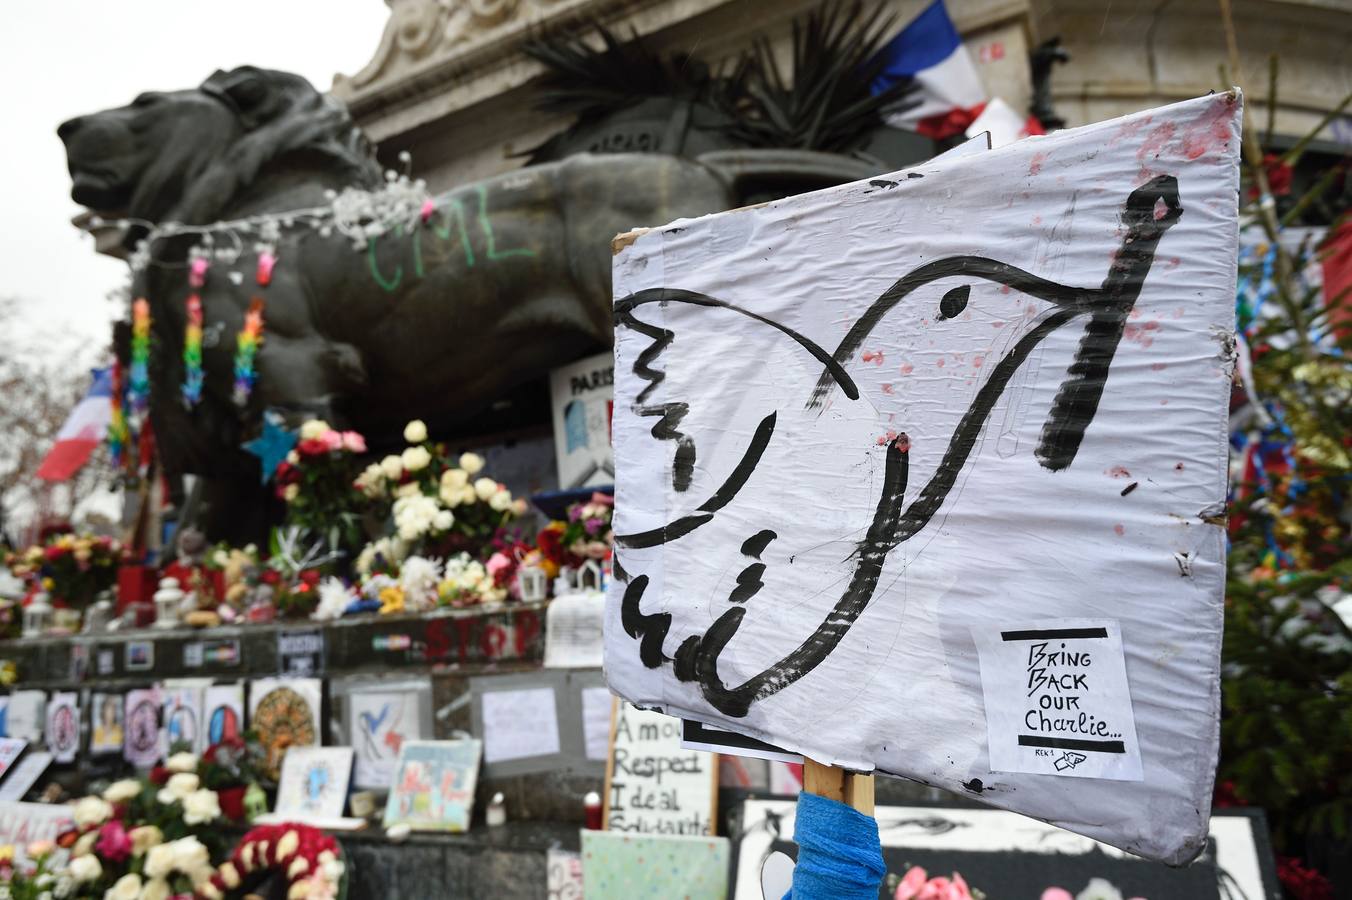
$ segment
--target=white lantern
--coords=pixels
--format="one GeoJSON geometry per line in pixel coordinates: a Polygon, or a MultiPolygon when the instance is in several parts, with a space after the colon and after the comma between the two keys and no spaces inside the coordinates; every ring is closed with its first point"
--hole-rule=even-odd
{"type": "Polygon", "coordinates": [[[27,638],[41,637],[52,622],[53,608],[46,593],[40,592],[35,594],[29,603],[23,610],[23,616],[22,637],[27,638]]]}
{"type": "Polygon", "coordinates": [[[601,590],[603,577],[600,563],[594,559],[586,559],[578,569],[576,578],[577,588],[580,592],[601,590]]]}
{"type": "Polygon", "coordinates": [[[533,602],[545,600],[547,594],[547,576],[542,568],[532,565],[523,565],[518,570],[516,577],[518,593],[522,602],[533,602]]]}
{"type": "Polygon", "coordinates": [[[180,589],[178,580],[174,578],[166,578],[160,581],[160,586],[153,597],[156,609],[156,619],[154,624],[155,628],[174,628],[180,624],[179,617],[180,608],[184,597],[184,592],[180,589]]]}

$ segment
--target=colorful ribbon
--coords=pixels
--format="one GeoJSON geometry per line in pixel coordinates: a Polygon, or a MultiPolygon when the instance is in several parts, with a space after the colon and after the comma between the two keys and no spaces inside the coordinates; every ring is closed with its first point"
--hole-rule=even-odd
{"type": "Polygon", "coordinates": [[[107,432],[107,441],[111,466],[116,470],[121,468],[129,437],[128,427],[123,406],[123,375],[120,361],[114,360],[111,370],[110,420],[107,432]]]}
{"type": "Polygon", "coordinates": [[[237,336],[237,345],[234,363],[234,384],[233,399],[237,406],[246,407],[256,381],[255,361],[264,326],[263,312],[264,302],[262,298],[255,296],[251,301],[243,327],[237,336]]]}
{"type": "Polygon", "coordinates": [[[139,298],[134,301],[132,309],[132,333],[128,393],[132,414],[138,428],[140,423],[148,411],[149,394],[148,366],[150,351],[150,335],[151,319],[149,302],[144,298],[139,298]]]}

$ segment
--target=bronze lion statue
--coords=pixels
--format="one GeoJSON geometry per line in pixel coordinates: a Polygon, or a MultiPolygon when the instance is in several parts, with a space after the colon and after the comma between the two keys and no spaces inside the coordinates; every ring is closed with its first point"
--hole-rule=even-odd
{"type": "MultiPolygon", "coordinates": [[[[152,313],[151,420],[168,474],[209,477],[206,528],[213,538],[258,535],[266,503],[256,460],[239,449],[257,430],[262,410],[275,408],[293,422],[315,415],[366,433],[374,447],[395,439],[406,420],[418,416],[443,433],[458,428],[514,388],[589,352],[605,348],[611,340],[609,239],[627,228],[716,211],[733,205],[728,181],[710,167],[671,155],[579,156],[464,186],[436,199],[436,211],[424,224],[379,236],[359,251],[346,236],[284,225],[276,243],[276,275],[264,291],[255,284],[254,234],[238,233],[243,251],[232,265],[212,264],[202,289],[204,382],[200,402],[190,409],[179,401],[188,281],[187,255],[197,236],[154,233],[147,264],[134,281],[133,294],[148,298],[152,313]],[[232,401],[234,340],[255,295],[264,297],[265,335],[256,360],[257,385],[243,410],[232,401]]],[[[333,191],[379,185],[383,172],[345,108],[294,74],[245,67],[213,74],[198,89],[143,93],[127,106],[70,119],[57,130],[67,149],[73,199],[97,212],[150,223],[200,225],[328,205],[333,191]]],[[[133,245],[148,233],[142,225],[126,238],[133,245]]]]}

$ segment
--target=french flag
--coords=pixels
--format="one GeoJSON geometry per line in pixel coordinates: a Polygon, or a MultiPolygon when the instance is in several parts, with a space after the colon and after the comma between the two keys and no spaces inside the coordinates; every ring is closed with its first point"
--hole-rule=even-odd
{"type": "Polygon", "coordinates": [[[943,0],[935,0],[880,51],[887,64],[873,84],[873,93],[879,93],[898,81],[912,77],[918,87],[919,105],[889,115],[887,124],[938,140],[963,134],[983,110],[987,97],[974,62],[947,13],[943,0]]]}
{"type": "Polygon", "coordinates": [[[54,445],[43,460],[36,473],[38,477],[50,482],[67,481],[82,467],[104,438],[111,418],[112,377],[110,368],[92,369],[93,380],[90,390],[71,412],[58,434],[54,445]]]}

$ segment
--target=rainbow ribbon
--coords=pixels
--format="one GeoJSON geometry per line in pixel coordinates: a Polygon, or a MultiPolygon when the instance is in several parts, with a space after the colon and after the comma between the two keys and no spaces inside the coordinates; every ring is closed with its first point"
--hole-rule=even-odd
{"type": "Polygon", "coordinates": [[[201,398],[204,378],[202,359],[202,328],[203,316],[201,300],[198,294],[192,293],[185,302],[186,323],[184,336],[183,359],[185,371],[185,379],[181,389],[183,399],[186,406],[190,409],[197,405],[201,398]]]}
{"type": "Polygon", "coordinates": [[[150,335],[151,319],[149,302],[144,298],[139,298],[134,301],[132,309],[132,327],[131,350],[128,391],[131,408],[134,419],[138,424],[148,412],[149,394],[148,366],[150,351],[150,335]]]}
{"type": "Polygon", "coordinates": [[[123,386],[123,375],[120,361],[114,360],[110,375],[111,385],[110,408],[110,419],[107,434],[107,441],[111,466],[116,470],[121,468],[124,452],[128,443],[129,432],[122,402],[123,386]]]}
{"type": "Polygon", "coordinates": [[[262,336],[264,323],[263,314],[264,303],[261,297],[254,296],[251,301],[243,327],[237,336],[237,345],[234,363],[234,387],[233,398],[236,405],[244,408],[247,404],[257,377],[254,363],[262,336]]]}

